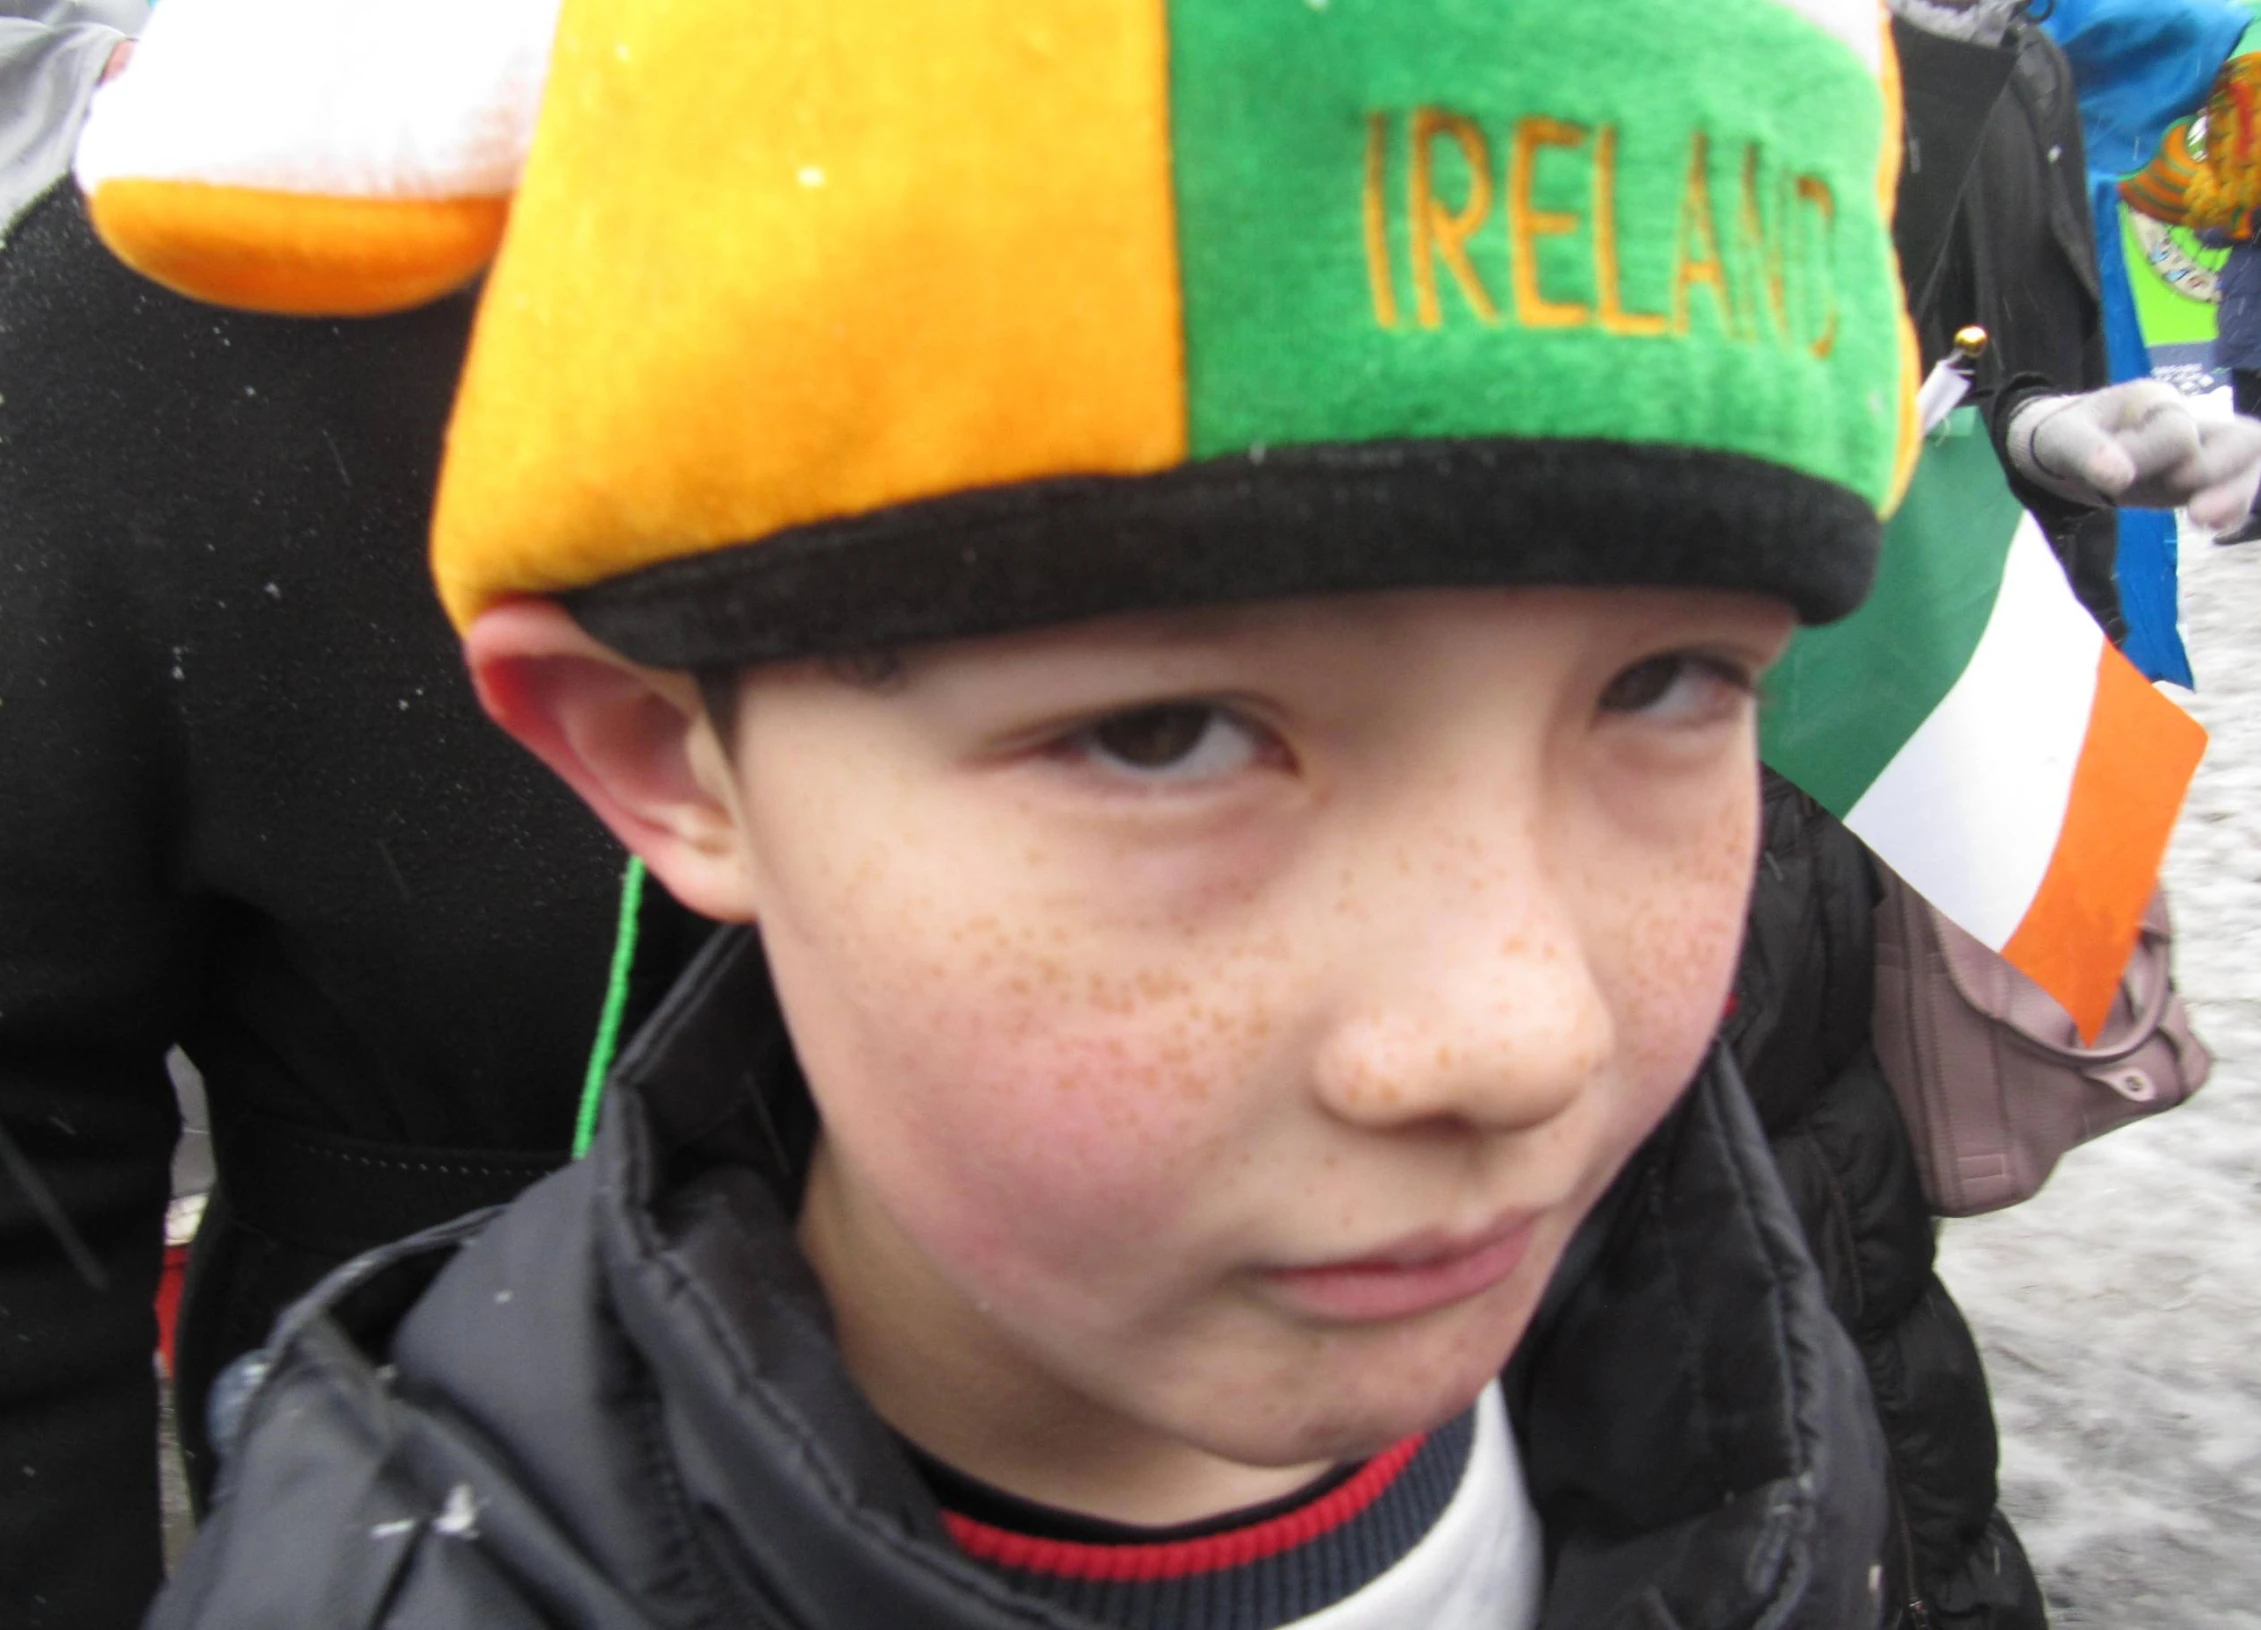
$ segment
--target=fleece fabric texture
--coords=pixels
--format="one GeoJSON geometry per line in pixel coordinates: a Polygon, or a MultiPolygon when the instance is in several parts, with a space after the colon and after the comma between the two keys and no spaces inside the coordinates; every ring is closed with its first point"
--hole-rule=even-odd
{"type": "Polygon", "coordinates": [[[1289,450],[1209,461],[1143,478],[1069,478],[1008,486],[893,507],[854,521],[801,528],[737,549],[686,556],[560,596],[591,635],[651,666],[706,668],[998,633],[1110,614],[1361,590],[1548,584],[1693,586],[1787,598],[1808,620],[1827,621],[1855,607],[1869,590],[1877,554],[1875,513],[1853,493],[1756,459],[1671,446],[1628,447],[1600,440],[1429,441],[1289,450]]]}
{"type": "Polygon", "coordinates": [[[106,90],[74,161],[105,239],[127,250],[130,263],[164,285],[241,309],[316,315],[370,314],[423,304],[467,282],[493,257],[539,105],[556,0],[485,0],[470,8],[444,0],[400,0],[378,7],[351,0],[194,0],[165,7],[143,35],[148,71],[106,90]]]}
{"type": "Polygon", "coordinates": [[[440,438],[470,315],[467,299],[381,322],[331,324],[234,316],[162,293],[117,264],[93,238],[67,182],[30,212],[0,259],[0,1116],[111,1274],[106,1293],[80,1282],[17,1188],[0,1178],[0,1618],[14,1630],[127,1630],[158,1583],[152,1306],[176,1117],[165,1051],[184,1046],[209,1084],[221,1195],[203,1233],[183,1336],[180,1423],[195,1443],[210,1372],[264,1335],[275,1311],[348,1254],[509,1194],[564,1157],[612,940],[621,855],[576,801],[479,715],[420,559],[440,438]]]}
{"type": "Polygon", "coordinates": [[[1821,1271],[1831,1310],[1861,1352],[1890,1458],[1896,1522],[1886,1551],[1887,1601],[1907,1630],[2045,1630],[2046,1613],[2038,1583],[2009,1523],[1996,1506],[1997,1441],[1983,1364],[1966,1323],[1934,1269],[1934,1237],[1908,1137],[1871,1045],[1875,886],[1866,851],[1845,828],[1798,790],[1769,772],[1764,793],[1761,854],[1728,1036],[1772,1146],[1784,1185],[1821,1271]]]}
{"type": "MultiPolygon", "coordinates": [[[[579,589],[651,565],[810,528],[880,617],[897,606],[889,571],[855,568],[859,518],[951,494],[1066,478],[1153,476],[1193,461],[1432,440],[1659,444],[1759,459],[1880,508],[1893,497],[1905,447],[1903,329],[1883,219],[1898,148],[1873,17],[1860,5],[1633,0],[1601,10],[1344,0],[1323,7],[1117,0],[1033,18],[1016,0],[915,4],[794,0],[765,10],[758,48],[720,50],[701,8],[573,0],[560,17],[547,96],[467,370],[435,524],[435,572],[458,626],[503,596],[579,589]]],[[[1471,577],[1499,567],[1532,528],[1512,506],[1457,542],[1471,577]]],[[[1622,556],[1641,568],[1640,533],[1597,506],[1574,530],[1600,577],[1622,556]]],[[[986,559],[945,529],[929,545],[986,599],[986,559]]],[[[1078,529],[1051,538],[1051,573],[1081,570],[1078,529]]],[[[1235,555],[1224,515],[1208,576],[1229,578],[1235,555]]]]}
{"type": "MultiPolygon", "coordinates": [[[[153,1630],[367,1630],[400,1623],[432,1630],[647,1626],[652,1630],[1088,1630],[1088,1622],[1009,1585],[959,1552],[927,1487],[842,1367],[815,1279],[792,1237],[814,1118],[754,936],[730,930],[715,938],[616,1070],[596,1146],[483,1227],[468,1224],[363,1262],[287,1318],[229,1457],[213,1519],[151,1619],[153,1630]]],[[[1881,1453],[1856,1360],[1826,1308],[1731,1065],[1717,1054],[1583,1230],[1503,1382],[1547,1556],[1541,1630],[1855,1630],[1878,1622],[1875,1568],[1885,1532],[1881,1453]]]]}
{"type": "MultiPolygon", "coordinates": [[[[293,11],[290,72],[275,70],[256,24],[283,0],[172,0],[127,77],[98,100],[77,166],[100,228],[128,261],[186,292],[274,311],[366,311],[425,297],[477,264],[509,188],[508,223],[460,396],[434,527],[434,571],[456,626],[512,594],[564,594],[684,557],[744,554],[777,535],[822,542],[831,599],[853,591],[884,621],[917,594],[854,547],[868,518],[951,497],[1061,481],[1148,478],[1286,452],[1336,461],[1410,445],[1665,448],[1719,455],[1722,484],[1753,459],[1878,512],[1891,506],[1912,461],[1914,364],[1885,229],[1899,157],[1896,71],[1870,0],[1620,0],[1605,11],[1440,0],[1249,6],[1234,0],[1100,0],[1064,11],[999,0],[780,0],[751,35],[721,1],[564,0],[494,5],[431,77],[400,66],[430,0],[377,12],[339,0],[293,11]]],[[[1519,549],[1577,540],[1576,581],[1656,582],[1649,532],[1598,495],[1551,538],[1476,457],[1437,469],[1472,520],[1399,556],[1362,535],[1320,537],[1314,568],[1367,551],[1356,586],[1533,581],[1519,549]]],[[[1334,587],[1327,573],[1280,588],[1285,546],[1258,527],[1249,584],[1235,583],[1236,529],[1220,515],[1201,572],[1233,599],[1334,587]]],[[[927,545],[969,581],[956,600],[989,605],[993,556],[944,528],[927,545]]],[[[1864,579],[1874,533],[1804,537],[1840,578],[1864,579]]],[[[1797,577],[1765,584],[1816,621],[1850,609],[1797,577]]],[[[1058,577],[1084,569],[1073,514],[1041,565],[1058,577]]],[[[777,596],[777,574],[755,571],[703,591],[777,596]]],[[[1704,538],[1704,554],[1737,554],[1733,530],[1704,538]]]]}

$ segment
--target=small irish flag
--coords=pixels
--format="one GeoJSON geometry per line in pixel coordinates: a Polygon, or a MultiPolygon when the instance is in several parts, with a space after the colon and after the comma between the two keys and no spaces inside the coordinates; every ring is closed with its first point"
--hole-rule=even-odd
{"type": "Polygon", "coordinates": [[[1888,527],[1876,589],[1861,611],[1833,626],[1802,632],[1774,673],[1761,728],[1764,759],[1836,815],[1909,885],[2057,998],[2091,1042],[2107,1018],[2206,735],[2199,724],[2141,677],[2077,601],[2039,526],[2009,491],[1991,443],[1969,408],[1958,410],[1928,442],[1904,504],[1888,527]]]}

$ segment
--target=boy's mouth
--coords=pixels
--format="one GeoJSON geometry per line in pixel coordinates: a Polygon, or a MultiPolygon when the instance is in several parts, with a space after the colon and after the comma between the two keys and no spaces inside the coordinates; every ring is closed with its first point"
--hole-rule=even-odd
{"type": "Polygon", "coordinates": [[[1331,1322],[1372,1323],[1411,1317],[1456,1303],[1485,1291],[1509,1276],[1523,1260],[1535,1230],[1536,1216],[1517,1212],[1475,1235],[1454,1238],[1431,1230],[1358,1258],[1306,1266],[1263,1270],[1262,1278],[1302,1312],[1331,1322]]]}

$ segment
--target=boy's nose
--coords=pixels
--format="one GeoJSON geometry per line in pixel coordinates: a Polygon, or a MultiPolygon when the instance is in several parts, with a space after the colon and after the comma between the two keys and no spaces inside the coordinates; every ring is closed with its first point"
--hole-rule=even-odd
{"type": "Polygon", "coordinates": [[[1610,1010],[1568,905],[1541,882],[1505,908],[1476,889],[1442,901],[1420,942],[1400,938],[1367,961],[1361,988],[1321,1049],[1314,1087],[1326,1110],[1345,1121],[1374,1128],[1453,1120],[1481,1130],[1520,1130],[1542,1125],[1563,1112],[1608,1063],[1617,1042],[1610,1010]]]}

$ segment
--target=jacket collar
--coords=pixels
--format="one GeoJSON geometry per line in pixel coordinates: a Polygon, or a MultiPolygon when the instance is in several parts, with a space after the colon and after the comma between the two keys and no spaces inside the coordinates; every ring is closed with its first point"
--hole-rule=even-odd
{"type": "MultiPolygon", "coordinates": [[[[1876,1621],[1874,1563],[1886,1524],[1882,1449],[1857,1360],[1826,1307],[1751,1113],[1721,1053],[1635,1159],[1577,1238],[1507,1376],[1509,1404],[1548,1543],[1546,1630],[1701,1630],[1755,1623],[1834,1630],[1876,1621]]],[[[666,1453],[729,1567],[810,1626],[922,1625],[944,1630],[1073,1625],[966,1563],[948,1543],[932,1500],[840,1364],[821,1291],[794,1245],[792,1228],[815,1121],[753,934],[719,934],[620,1063],[591,1163],[608,1300],[665,1398],[666,1453]]]]}

